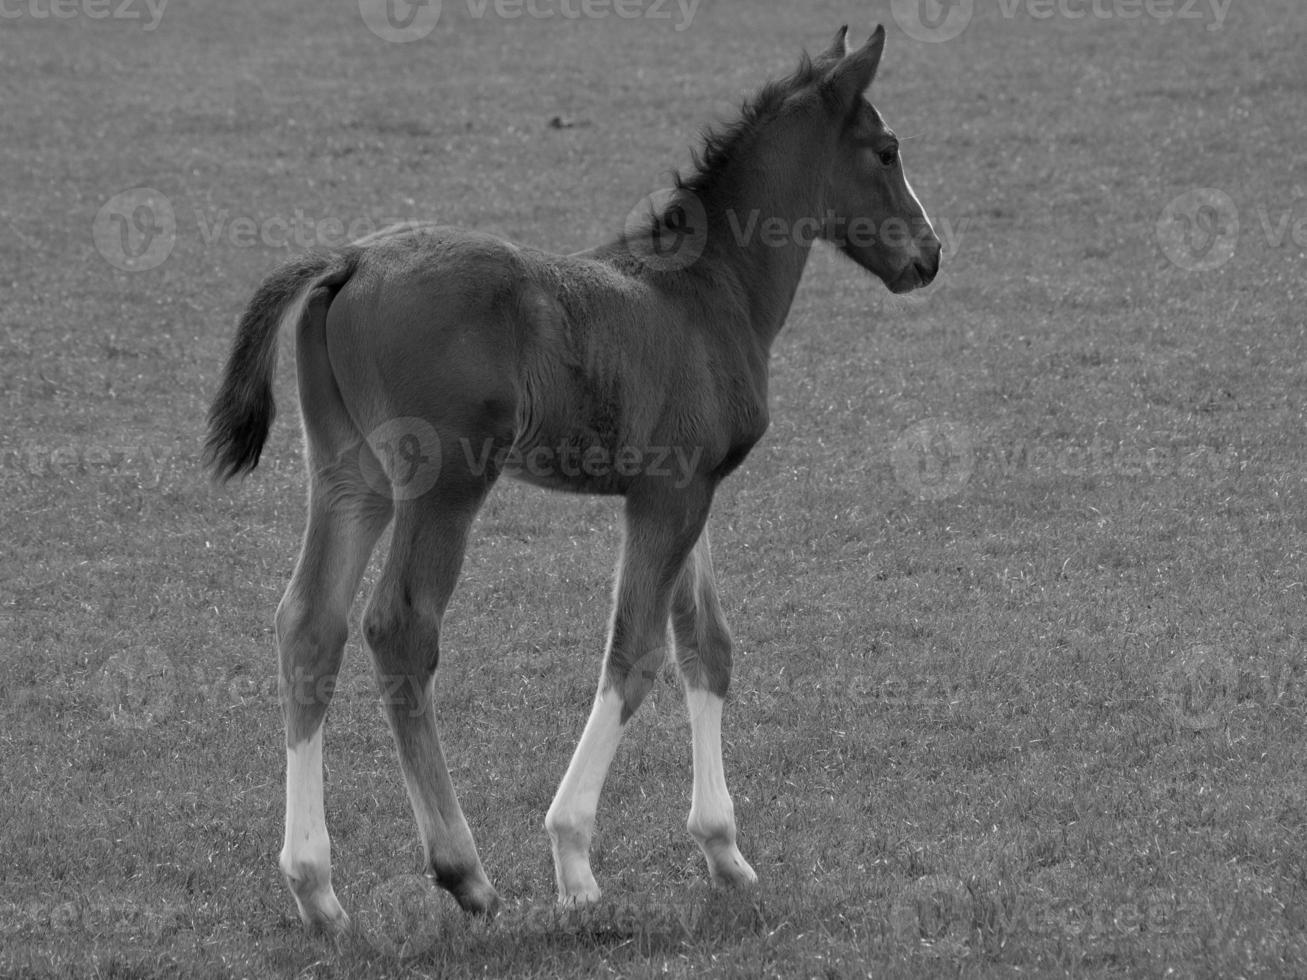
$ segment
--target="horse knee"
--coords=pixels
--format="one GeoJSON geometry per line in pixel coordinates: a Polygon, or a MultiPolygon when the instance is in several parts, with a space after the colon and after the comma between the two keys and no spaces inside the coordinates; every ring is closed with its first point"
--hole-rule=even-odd
{"type": "Polygon", "coordinates": [[[362,625],[363,635],[382,673],[430,674],[437,668],[439,655],[440,614],[404,595],[391,598],[379,598],[370,603],[364,614],[362,625]]]}
{"type": "Polygon", "coordinates": [[[348,634],[348,627],[344,616],[321,608],[302,598],[287,594],[279,604],[275,617],[275,628],[278,641],[282,648],[300,647],[315,651],[329,652],[343,650],[348,634]]]}

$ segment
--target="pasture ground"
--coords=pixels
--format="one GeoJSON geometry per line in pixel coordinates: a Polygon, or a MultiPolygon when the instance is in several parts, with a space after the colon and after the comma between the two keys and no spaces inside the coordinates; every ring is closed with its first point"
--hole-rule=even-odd
{"type": "Polygon", "coordinates": [[[508,19],[450,0],[423,42],[388,45],[364,26],[356,3],[172,1],[153,31],[134,21],[34,1],[7,5],[1,27],[0,376],[3,543],[0,552],[0,974],[8,976],[1134,976],[1292,975],[1307,961],[1304,561],[1307,539],[1304,295],[1307,10],[1293,0],[1237,0],[1221,18],[1129,19],[1123,2],[1078,19],[1037,3],[977,0],[973,22],[953,41],[923,44],[896,27],[889,4],[704,1],[685,31],[673,19],[508,19]],[[453,776],[505,911],[492,923],[466,921],[443,893],[409,903],[431,910],[396,956],[384,911],[419,865],[418,843],[363,651],[353,638],[326,736],[337,892],[364,928],[338,949],[302,934],[279,874],[283,763],[270,620],[298,549],[304,486],[290,370],[281,371],[281,421],[252,480],[215,489],[196,466],[203,419],[237,314],[262,275],[309,241],[398,220],[437,218],[562,251],[594,244],[686,157],[698,130],[848,21],[863,35],[880,19],[891,33],[875,101],[904,136],[908,170],[952,251],[935,288],[904,300],[819,248],[774,354],[772,431],[720,494],[711,525],[738,653],[725,749],[744,850],[763,880],[750,894],[714,894],[688,835],[690,738],[675,677],[658,686],[620,750],[600,812],[594,859],[607,901],[586,915],[558,915],[542,817],[586,716],[599,663],[617,536],[615,501],[555,496],[504,483],[483,512],[446,628],[437,702],[453,776]],[[115,194],[152,187],[174,208],[175,239],[165,261],[143,272],[115,269],[92,234],[97,213],[115,194]]]}

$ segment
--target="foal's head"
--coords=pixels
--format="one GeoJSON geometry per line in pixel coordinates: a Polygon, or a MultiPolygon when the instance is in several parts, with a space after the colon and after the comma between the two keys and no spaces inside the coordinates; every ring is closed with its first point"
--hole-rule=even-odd
{"type": "Polygon", "coordinates": [[[847,28],[841,28],[830,48],[813,62],[815,104],[805,107],[820,118],[826,133],[827,167],[823,168],[822,236],[883,281],[894,293],[906,292],[931,283],[940,265],[941,242],[907,179],[899,149],[899,140],[865,96],[876,74],[885,42],[885,30],[880,26],[862,48],[851,51],[847,41],[847,28]]]}

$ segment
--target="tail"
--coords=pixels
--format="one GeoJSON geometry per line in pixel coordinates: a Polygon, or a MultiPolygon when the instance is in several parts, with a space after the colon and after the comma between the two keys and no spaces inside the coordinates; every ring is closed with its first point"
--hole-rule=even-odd
{"type": "Polygon", "coordinates": [[[225,481],[255,469],[276,412],[272,383],[276,366],[279,329],[284,325],[304,321],[310,301],[327,289],[332,296],[357,270],[358,249],[337,252],[313,251],[283,266],[265,280],[250,302],[241,318],[220,386],[210,408],[204,460],[218,481],[225,481]]]}

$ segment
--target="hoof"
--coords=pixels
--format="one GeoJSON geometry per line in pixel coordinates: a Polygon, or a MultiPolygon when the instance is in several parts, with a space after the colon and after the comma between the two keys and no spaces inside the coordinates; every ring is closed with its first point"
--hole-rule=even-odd
{"type": "Polygon", "coordinates": [[[300,918],[308,935],[325,937],[338,940],[349,933],[351,925],[350,918],[332,896],[333,910],[319,906],[311,911],[300,905],[300,918]]]}
{"type": "Polygon", "coordinates": [[[597,885],[591,882],[590,886],[564,892],[560,891],[557,901],[559,909],[577,910],[591,907],[599,903],[603,893],[597,885]]]}
{"type": "Polygon", "coordinates": [[[715,886],[731,888],[745,888],[755,885],[759,879],[756,873],[734,845],[716,848],[705,846],[704,850],[712,882],[715,886]]]}
{"type": "Polygon", "coordinates": [[[492,918],[497,914],[500,904],[500,897],[488,880],[483,877],[479,879],[466,880],[457,886],[447,888],[466,913],[492,918]]]}

